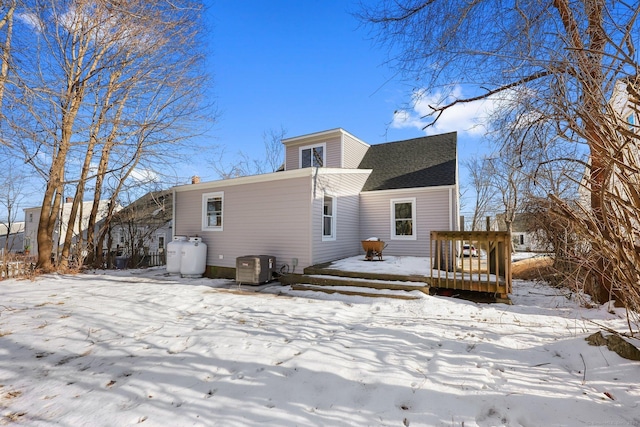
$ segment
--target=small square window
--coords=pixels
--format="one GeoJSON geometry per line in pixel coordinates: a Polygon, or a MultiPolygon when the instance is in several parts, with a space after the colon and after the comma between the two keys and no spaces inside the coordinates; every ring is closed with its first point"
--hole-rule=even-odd
{"type": "Polygon", "coordinates": [[[322,145],[301,147],[300,150],[300,168],[315,167],[321,167],[325,166],[325,144],[320,144],[322,145]]]}

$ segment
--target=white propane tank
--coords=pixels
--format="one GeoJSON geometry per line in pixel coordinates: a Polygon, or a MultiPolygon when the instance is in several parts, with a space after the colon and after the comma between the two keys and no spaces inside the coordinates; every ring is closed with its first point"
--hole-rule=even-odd
{"type": "Polygon", "coordinates": [[[188,242],[185,242],[181,249],[182,253],[180,271],[182,277],[189,278],[197,278],[202,277],[206,270],[206,259],[207,245],[203,243],[201,237],[190,237],[188,242]]]}
{"type": "Polygon", "coordinates": [[[181,250],[182,246],[188,242],[188,236],[175,235],[172,241],[167,244],[167,250],[166,267],[167,273],[172,274],[180,274],[181,258],[182,257],[181,250]]]}

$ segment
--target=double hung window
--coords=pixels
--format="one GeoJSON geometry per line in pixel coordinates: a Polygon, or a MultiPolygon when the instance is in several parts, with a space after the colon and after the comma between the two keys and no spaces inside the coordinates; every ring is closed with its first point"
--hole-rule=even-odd
{"type": "Polygon", "coordinates": [[[336,236],[335,231],[336,210],[335,208],[336,198],[325,194],[323,201],[323,211],[322,240],[335,240],[336,236]]]}
{"type": "Polygon", "coordinates": [[[217,192],[215,193],[209,193],[203,194],[203,222],[202,227],[203,231],[222,231],[223,227],[223,204],[224,192],[217,192]]]}
{"type": "Polygon", "coordinates": [[[407,199],[397,199],[391,200],[391,239],[406,240],[414,240],[417,238],[415,229],[416,209],[416,203],[415,198],[409,198],[407,199]]]}

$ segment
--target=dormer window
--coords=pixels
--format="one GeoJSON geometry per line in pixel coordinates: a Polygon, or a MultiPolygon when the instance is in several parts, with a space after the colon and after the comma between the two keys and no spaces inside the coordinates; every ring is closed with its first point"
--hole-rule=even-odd
{"type": "Polygon", "coordinates": [[[326,164],[325,161],[326,144],[324,143],[317,145],[300,147],[300,168],[315,167],[322,167],[326,164]]]}

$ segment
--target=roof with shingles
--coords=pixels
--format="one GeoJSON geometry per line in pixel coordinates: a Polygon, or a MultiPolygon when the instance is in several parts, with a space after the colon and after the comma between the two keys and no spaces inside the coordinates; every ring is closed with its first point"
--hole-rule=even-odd
{"type": "Polygon", "coordinates": [[[114,219],[114,223],[133,221],[141,225],[160,225],[172,220],[172,213],[173,199],[171,190],[161,190],[147,193],[115,214],[114,219]]]}
{"type": "Polygon", "coordinates": [[[362,190],[367,191],[456,185],[457,152],[457,132],[443,134],[374,145],[370,146],[358,168],[373,170],[362,190]]]}

